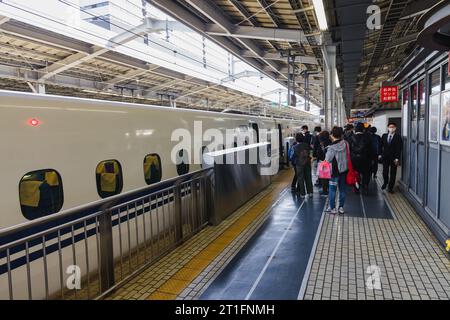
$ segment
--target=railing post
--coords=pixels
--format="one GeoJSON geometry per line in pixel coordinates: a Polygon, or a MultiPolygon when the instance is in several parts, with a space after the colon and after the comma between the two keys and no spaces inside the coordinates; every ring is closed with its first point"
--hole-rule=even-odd
{"type": "Polygon", "coordinates": [[[100,284],[101,292],[104,292],[110,288],[115,284],[114,273],[114,261],[113,250],[112,227],[112,221],[111,210],[109,209],[103,212],[99,217],[100,248],[100,254],[101,252],[100,260],[101,275],[100,284]]]}
{"type": "Polygon", "coordinates": [[[201,217],[199,217],[198,202],[197,182],[195,179],[191,181],[191,187],[190,185],[191,190],[192,208],[193,216],[192,214],[193,219],[193,223],[192,230],[196,230],[201,224],[201,217]]]}
{"type": "MultiPolygon", "coordinates": [[[[211,222],[211,217],[215,217],[214,210],[215,210],[214,203],[214,185],[213,176],[209,174],[205,174],[201,181],[200,186],[201,190],[202,202],[203,217],[205,221],[211,222]]],[[[215,221],[212,223],[215,224],[215,221]]]]}
{"type": "Polygon", "coordinates": [[[178,243],[182,241],[183,237],[183,233],[182,214],[182,201],[181,188],[181,184],[177,182],[174,186],[174,199],[175,221],[175,239],[176,243],[178,243]]]}

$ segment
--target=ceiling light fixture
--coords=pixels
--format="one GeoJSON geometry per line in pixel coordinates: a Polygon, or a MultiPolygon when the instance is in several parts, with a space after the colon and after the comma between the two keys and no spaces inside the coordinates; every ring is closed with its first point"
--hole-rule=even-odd
{"type": "Polygon", "coordinates": [[[313,0],[313,4],[315,13],[318,21],[319,27],[321,31],[326,31],[328,28],[328,26],[325,11],[323,3],[323,0],[313,0]]]}

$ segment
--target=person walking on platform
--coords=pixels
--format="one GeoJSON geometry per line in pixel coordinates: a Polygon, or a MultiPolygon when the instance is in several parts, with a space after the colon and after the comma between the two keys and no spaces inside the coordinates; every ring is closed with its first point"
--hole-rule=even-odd
{"type": "Polygon", "coordinates": [[[382,190],[385,190],[387,186],[390,193],[394,193],[394,188],[396,180],[397,167],[400,165],[400,161],[402,153],[402,149],[403,145],[402,139],[398,133],[396,132],[397,128],[395,123],[389,123],[388,128],[388,133],[384,134],[381,140],[382,151],[381,154],[380,159],[383,165],[383,176],[384,182],[382,186],[382,190]]]}
{"type": "Polygon", "coordinates": [[[294,153],[293,157],[295,160],[297,176],[297,182],[299,190],[301,196],[305,197],[307,193],[309,197],[312,197],[313,193],[312,177],[311,172],[311,155],[310,157],[311,149],[310,144],[306,143],[304,134],[297,133],[296,138],[297,144],[293,148],[294,153]],[[306,186],[306,192],[305,189],[305,184],[306,186]]]}
{"type": "Polygon", "coordinates": [[[303,125],[305,126],[302,126],[302,131],[304,138],[304,142],[310,146],[311,146],[312,142],[312,136],[307,125],[303,125]]]}
{"type": "MultiPolygon", "coordinates": [[[[368,133],[364,133],[364,126],[362,123],[358,123],[355,128],[355,132],[349,139],[351,160],[353,164],[355,170],[360,174],[362,185],[363,192],[367,195],[368,193],[368,189],[371,177],[371,167],[373,156],[373,152],[371,139],[368,133]]],[[[358,192],[361,190],[357,189],[356,191],[358,192]]]]}
{"type": "MultiPolygon", "coordinates": [[[[319,149],[321,148],[320,141],[320,135],[322,131],[321,127],[320,126],[316,126],[314,129],[314,134],[313,134],[311,146],[313,150],[313,155],[312,153],[313,161],[314,162],[316,163],[314,170],[316,169],[319,161],[318,156],[319,149]],[[316,161],[314,161],[314,160],[318,160],[316,161]]],[[[314,185],[316,186],[320,186],[321,184],[321,182],[319,178],[317,178],[317,180],[314,185]]]]}
{"type": "Polygon", "coordinates": [[[294,146],[298,143],[295,140],[289,150],[288,156],[291,163],[294,169],[294,174],[293,179],[291,185],[291,190],[295,192],[298,192],[299,190],[298,186],[297,173],[295,160],[294,153],[294,146]]]}
{"type": "Polygon", "coordinates": [[[377,177],[378,169],[378,163],[379,157],[381,154],[381,138],[377,133],[376,135],[377,129],[376,127],[370,127],[369,131],[371,136],[372,147],[373,151],[373,157],[371,169],[371,175],[372,173],[374,179],[378,178],[377,177]]]}
{"type": "Polygon", "coordinates": [[[344,207],[347,189],[346,180],[348,171],[349,147],[347,142],[343,138],[343,132],[342,128],[334,127],[331,132],[331,139],[332,143],[327,148],[325,157],[325,161],[331,163],[332,169],[332,177],[329,183],[329,206],[326,210],[327,213],[334,214],[341,213],[339,214],[344,214],[344,207]],[[338,189],[339,191],[339,209],[336,211],[336,195],[338,189]]]}
{"type": "MultiPolygon", "coordinates": [[[[328,131],[322,131],[318,136],[319,146],[317,149],[316,153],[317,161],[324,161],[326,156],[327,149],[328,147],[331,143],[330,135],[328,131]]],[[[321,195],[324,196],[328,196],[329,192],[329,179],[318,179],[318,180],[322,187],[322,190],[321,195]]]]}
{"type": "Polygon", "coordinates": [[[350,124],[350,123],[345,126],[344,135],[344,137],[342,138],[348,142],[350,138],[354,133],[353,132],[354,128],[353,124],[350,124]]]}

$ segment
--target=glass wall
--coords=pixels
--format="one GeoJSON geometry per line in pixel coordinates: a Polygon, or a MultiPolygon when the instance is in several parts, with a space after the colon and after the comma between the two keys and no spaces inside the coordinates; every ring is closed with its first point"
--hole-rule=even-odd
{"type": "Polygon", "coordinates": [[[402,85],[403,128],[404,154],[402,173],[402,181],[403,189],[412,201],[422,208],[422,216],[438,230],[442,231],[450,236],[450,197],[447,196],[450,189],[450,77],[448,73],[448,63],[446,55],[442,55],[433,61],[428,61],[428,65],[423,67],[421,71],[411,74],[411,78],[404,81],[402,85]]]}

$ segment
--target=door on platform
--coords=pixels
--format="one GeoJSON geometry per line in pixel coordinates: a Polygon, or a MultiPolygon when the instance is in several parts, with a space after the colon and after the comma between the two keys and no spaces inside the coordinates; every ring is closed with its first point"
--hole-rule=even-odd
{"type": "Polygon", "coordinates": [[[409,186],[409,182],[410,174],[409,176],[410,157],[406,156],[409,154],[409,144],[410,144],[408,135],[409,131],[410,120],[409,111],[409,95],[410,91],[408,86],[402,92],[402,124],[401,128],[403,144],[403,152],[402,163],[401,174],[402,174],[401,178],[403,182],[406,186],[409,186]]]}
{"type": "Polygon", "coordinates": [[[437,216],[438,208],[439,186],[439,179],[440,173],[439,162],[439,132],[440,110],[441,99],[440,92],[440,68],[438,68],[429,72],[427,89],[429,94],[428,109],[428,136],[427,161],[428,163],[426,173],[427,180],[426,183],[427,188],[426,193],[426,206],[433,216],[437,216]]]}
{"type": "Polygon", "coordinates": [[[418,81],[417,89],[418,91],[418,102],[417,139],[417,168],[416,172],[417,178],[417,186],[416,193],[419,199],[422,204],[424,203],[425,193],[425,186],[426,182],[425,180],[426,158],[425,140],[426,136],[425,129],[426,107],[425,100],[425,79],[423,78],[418,81]]]}
{"type": "Polygon", "coordinates": [[[409,180],[409,187],[413,193],[417,194],[417,131],[418,108],[417,97],[417,83],[415,83],[410,86],[410,101],[411,131],[409,137],[410,144],[409,151],[410,160],[409,180]]]}

